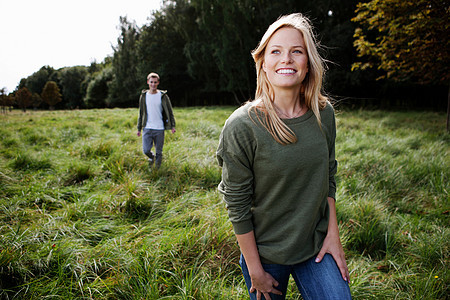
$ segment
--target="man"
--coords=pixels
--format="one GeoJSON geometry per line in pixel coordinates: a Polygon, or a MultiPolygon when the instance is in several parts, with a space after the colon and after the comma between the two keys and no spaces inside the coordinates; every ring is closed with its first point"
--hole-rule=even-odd
{"type": "Polygon", "coordinates": [[[164,140],[164,130],[171,130],[172,134],[176,132],[175,127],[175,121],[170,100],[167,94],[167,91],[158,90],[157,88],[159,84],[159,75],[155,73],[150,73],[147,77],[147,82],[149,86],[149,90],[143,90],[139,100],[139,114],[137,128],[138,129],[137,136],[141,136],[141,130],[143,129],[142,141],[144,154],[148,156],[149,163],[151,167],[155,163],[156,167],[159,168],[162,161],[162,155],[164,140]],[[151,150],[154,143],[156,154],[155,156],[151,150]]]}

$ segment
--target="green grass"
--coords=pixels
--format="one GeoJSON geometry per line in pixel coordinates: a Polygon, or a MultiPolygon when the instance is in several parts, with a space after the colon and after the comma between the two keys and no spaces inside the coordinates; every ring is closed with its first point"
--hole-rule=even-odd
{"type": "MultiPolygon", "coordinates": [[[[198,108],[176,108],[177,134],[166,133],[163,166],[158,170],[150,170],[141,149],[141,140],[136,135],[137,109],[112,109],[77,111],[14,112],[1,116],[0,167],[0,298],[5,299],[174,299],[248,299],[238,263],[239,250],[220,195],[216,190],[221,171],[216,162],[215,153],[221,128],[233,108],[198,108]]],[[[337,113],[338,134],[336,148],[338,163],[337,216],[351,274],[351,288],[354,299],[447,299],[449,292],[449,219],[450,135],[445,132],[445,115],[441,113],[362,111],[341,111],[337,113]]],[[[292,283],[288,291],[288,299],[302,299],[292,283]]]]}

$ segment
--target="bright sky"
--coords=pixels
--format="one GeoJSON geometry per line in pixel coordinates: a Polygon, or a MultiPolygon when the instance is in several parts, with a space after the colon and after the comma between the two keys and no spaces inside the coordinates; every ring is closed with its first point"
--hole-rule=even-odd
{"type": "Polygon", "coordinates": [[[129,21],[135,20],[139,27],[147,23],[152,11],[160,8],[162,0],[128,0],[124,1],[110,0],[78,0],[74,1],[60,0],[0,0],[0,88],[6,87],[8,92],[12,92],[19,83],[21,78],[25,78],[37,71],[43,66],[48,65],[56,69],[67,66],[88,65],[93,61],[102,62],[105,57],[113,53],[112,45],[116,46],[120,32],[118,28],[120,16],[127,16],[129,21]]]}

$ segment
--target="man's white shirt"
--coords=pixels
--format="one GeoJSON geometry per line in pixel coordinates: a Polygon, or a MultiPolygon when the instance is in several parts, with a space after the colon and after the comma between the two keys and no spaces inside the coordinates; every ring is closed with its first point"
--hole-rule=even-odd
{"type": "Polygon", "coordinates": [[[162,114],[161,96],[161,92],[159,90],[158,92],[154,94],[150,94],[149,92],[146,93],[146,97],[147,119],[147,123],[145,127],[147,129],[151,129],[164,130],[164,124],[162,114]]]}

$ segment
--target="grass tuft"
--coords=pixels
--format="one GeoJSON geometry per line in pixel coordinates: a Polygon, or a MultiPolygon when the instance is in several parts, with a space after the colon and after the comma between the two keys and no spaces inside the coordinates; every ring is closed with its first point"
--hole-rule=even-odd
{"type": "Polygon", "coordinates": [[[84,163],[73,163],[69,168],[64,181],[65,185],[68,185],[81,184],[86,180],[93,178],[95,175],[94,171],[92,170],[91,166],[88,165],[84,163]]]}
{"type": "Polygon", "coordinates": [[[15,170],[27,171],[26,170],[34,171],[50,169],[52,168],[52,164],[48,158],[41,158],[30,155],[26,153],[20,153],[10,162],[10,166],[15,170]]]}

